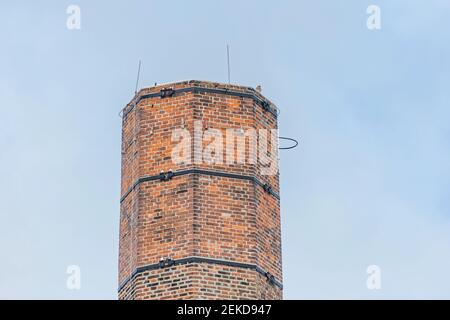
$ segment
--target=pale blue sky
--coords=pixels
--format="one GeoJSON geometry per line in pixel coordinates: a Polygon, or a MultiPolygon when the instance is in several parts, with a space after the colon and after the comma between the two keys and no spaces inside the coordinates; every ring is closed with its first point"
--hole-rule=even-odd
{"type": "Polygon", "coordinates": [[[232,82],[251,86],[262,85],[264,94],[281,108],[280,134],[300,138],[299,149],[281,152],[281,179],[283,250],[285,298],[450,298],[450,123],[450,0],[248,1],[122,1],[25,1],[5,2],[0,5],[0,104],[2,119],[0,130],[0,298],[116,298],[119,201],[121,120],[117,114],[133,95],[137,61],[142,58],[141,86],[184,79],[194,79],[226,82],[226,43],[231,45],[232,82]],[[382,269],[382,289],[374,292],[366,288],[366,267],[373,263],[382,269]],[[366,9],[371,3],[381,7],[382,30],[372,32],[366,28],[366,9]],[[78,264],[82,271],[81,290],[72,292],[66,288],[66,266],[78,264]],[[81,6],[81,31],[71,31],[66,28],[66,8],[70,3],[81,6]]]}

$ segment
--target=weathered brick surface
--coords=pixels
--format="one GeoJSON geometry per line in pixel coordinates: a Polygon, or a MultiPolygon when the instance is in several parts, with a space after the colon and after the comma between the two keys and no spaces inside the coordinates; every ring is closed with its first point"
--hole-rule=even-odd
{"type": "MultiPolygon", "coordinates": [[[[163,256],[175,259],[196,256],[254,264],[274,275],[277,280],[282,281],[281,258],[281,236],[279,200],[251,181],[226,177],[192,174],[175,177],[168,181],[146,181],[135,187],[121,202],[119,265],[119,283],[123,284],[137,267],[157,263],[163,256]]],[[[188,163],[175,165],[171,158],[173,145],[171,132],[176,128],[186,128],[194,138],[194,121],[201,120],[204,128],[220,129],[225,134],[227,128],[245,128],[266,129],[277,128],[276,117],[264,110],[252,99],[217,93],[184,92],[165,98],[157,97],[141,100],[129,113],[133,100],[124,110],[122,145],[122,196],[126,193],[139,177],[157,175],[161,171],[195,168],[234,173],[256,177],[261,182],[270,184],[275,192],[279,193],[278,175],[261,175],[261,163],[226,164],[224,155],[224,164],[188,163]]],[[[190,263],[139,273],[119,290],[119,299],[280,299],[282,295],[281,289],[268,282],[266,278],[252,269],[202,263],[190,263]]],[[[254,94],[262,99],[266,99],[252,88],[206,82],[190,81],[142,89],[137,96],[159,91],[167,87],[178,89],[192,86],[225,89],[254,94]]],[[[199,151],[192,146],[192,156],[199,151]]],[[[250,156],[247,148],[246,159],[250,156]]]]}

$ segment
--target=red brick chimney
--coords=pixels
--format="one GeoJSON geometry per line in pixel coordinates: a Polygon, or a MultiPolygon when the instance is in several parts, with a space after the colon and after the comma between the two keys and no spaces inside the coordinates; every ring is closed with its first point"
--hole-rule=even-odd
{"type": "Polygon", "coordinates": [[[123,110],[122,145],[122,172],[119,265],[119,299],[282,299],[281,236],[278,170],[267,169],[277,162],[277,137],[270,136],[270,129],[277,129],[277,108],[254,88],[200,81],[184,81],[142,89],[123,110]],[[188,147],[177,153],[183,144],[188,147]],[[266,140],[268,153],[263,147],[266,140]],[[237,138],[231,136],[230,132],[236,133],[237,138]],[[216,150],[222,144],[223,151],[216,150]]]}

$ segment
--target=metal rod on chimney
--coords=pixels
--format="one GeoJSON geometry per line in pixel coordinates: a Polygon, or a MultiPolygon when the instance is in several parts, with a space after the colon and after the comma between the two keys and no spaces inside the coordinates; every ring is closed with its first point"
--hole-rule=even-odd
{"type": "Polygon", "coordinates": [[[229,46],[227,43],[227,57],[228,73],[228,84],[230,84],[230,57],[229,50],[229,46]]]}

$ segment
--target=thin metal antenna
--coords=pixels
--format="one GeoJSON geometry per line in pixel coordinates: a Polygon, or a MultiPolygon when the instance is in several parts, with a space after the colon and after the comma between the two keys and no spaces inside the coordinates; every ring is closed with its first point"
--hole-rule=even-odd
{"type": "Polygon", "coordinates": [[[141,64],[141,60],[139,60],[139,63],[137,76],[135,90],[135,94],[137,94],[138,86],[140,75],[141,64]]]}
{"type": "Polygon", "coordinates": [[[230,57],[229,50],[229,46],[227,43],[227,58],[228,74],[228,84],[230,84],[230,57]]]}

